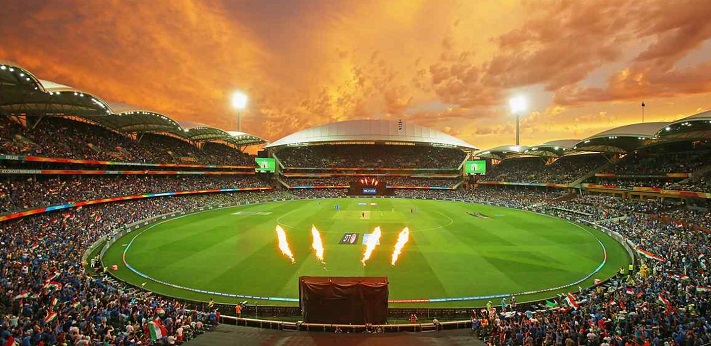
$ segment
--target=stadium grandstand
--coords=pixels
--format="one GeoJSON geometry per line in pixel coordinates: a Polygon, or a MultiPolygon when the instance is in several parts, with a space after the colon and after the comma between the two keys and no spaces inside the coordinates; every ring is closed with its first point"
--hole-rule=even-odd
{"type": "MultiPolygon", "coordinates": [[[[225,324],[268,328],[281,335],[290,331],[372,334],[418,331],[467,332],[462,335],[493,345],[704,345],[711,342],[709,264],[711,235],[711,116],[708,111],[669,123],[652,122],[622,126],[582,139],[567,139],[526,146],[507,145],[483,150],[447,134],[409,122],[382,120],[358,120],[330,123],[302,130],[266,145],[256,158],[243,153],[246,146],[267,144],[258,136],[175,120],[163,114],[108,103],[91,94],[39,79],[18,65],[4,63],[0,65],[0,331],[2,344],[27,339],[29,345],[114,345],[181,344],[220,333],[196,337],[225,324]],[[493,281],[515,281],[501,276],[496,280],[483,273],[484,265],[507,268],[523,276],[526,271],[543,270],[551,277],[567,273],[570,260],[550,257],[557,247],[572,249],[569,257],[587,248],[536,223],[551,219],[589,231],[595,250],[609,237],[620,249],[621,256],[605,256],[597,271],[576,283],[555,287],[520,288],[517,303],[506,290],[477,295],[395,301],[387,309],[388,324],[336,324],[303,322],[299,298],[255,293],[247,295],[212,291],[192,292],[134,271],[125,262],[105,260],[113,247],[125,254],[140,234],[156,226],[199,215],[183,228],[197,233],[157,238],[143,254],[154,270],[173,265],[160,257],[178,253],[177,282],[186,287],[195,283],[189,265],[228,251],[230,259],[246,257],[252,263],[237,268],[241,274],[253,269],[249,282],[278,276],[277,264],[267,270],[258,266],[283,257],[270,237],[262,248],[252,244],[214,252],[208,236],[226,227],[232,232],[275,224],[290,228],[283,218],[306,212],[324,213],[319,207],[328,200],[340,207],[353,200],[360,209],[393,202],[392,210],[378,208],[384,225],[400,225],[397,212],[412,221],[428,211],[416,208],[423,199],[444,206],[427,216],[441,214],[446,221],[430,221],[428,232],[413,229],[413,252],[423,249],[418,258],[453,251],[452,261],[438,264],[454,269],[454,282],[481,275],[481,286],[493,281]],[[544,244],[537,258],[523,259],[528,244],[517,246],[494,225],[492,234],[472,222],[498,222],[508,228],[514,215],[552,216],[525,222],[521,230],[544,244]],[[484,256],[477,266],[454,261],[488,236],[497,255],[484,256]],[[468,212],[462,238],[472,241],[463,245],[448,226],[458,221],[444,214],[449,209],[489,207],[468,212]],[[614,261],[626,264],[598,278],[601,268],[614,261]],[[200,223],[224,210],[228,211],[218,225],[200,223]],[[485,161],[486,170],[468,172],[469,162],[485,161]],[[190,245],[183,253],[176,248],[180,240],[190,245]]],[[[340,228],[370,220],[370,210],[351,213],[328,221],[340,228]]],[[[438,289],[419,279],[427,270],[424,265],[411,270],[409,287],[438,289]]],[[[239,275],[222,270],[230,266],[220,261],[214,283],[239,275]]],[[[216,242],[225,244],[253,232],[248,230],[219,237],[216,242]]],[[[283,265],[289,285],[299,276],[291,263],[283,265]]],[[[356,262],[358,274],[376,270],[374,265],[356,262]]],[[[535,275],[521,284],[537,285],[546,275],[535,275]]],[[[311,242],[301,239],[294,243],[311,250],[311,242]]],[[[329,262],[310,261],[320,271],[329,262]]]]}
{"type": "Polygon", "coordinates": [[[384,182],[389,188],[398,189],[433,187],[447,189],[454,189],[463,183],[461,172],[466,159],[476,147],[439,131],[421,126],[400,121],[378,120],[356,120],[332,123],[306,129],[285,137],[266,146],[271,152],[277,163],[280,183],[289,189],[315,188],[320,189],[347,189],[350,183],[364,177],[376,178],[384,182]]]}

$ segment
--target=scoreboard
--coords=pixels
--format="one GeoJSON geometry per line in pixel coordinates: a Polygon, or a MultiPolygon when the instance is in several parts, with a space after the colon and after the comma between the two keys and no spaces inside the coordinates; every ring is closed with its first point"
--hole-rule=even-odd
{"type": "Polygon", "coordinates": [[[349,187],[348,195],[357,196],[361,196],[392,195],[393,191],[387,188],[385,182],[377,179],[378,178],[362,178],[355,181],[351,181],[349,187]]]}

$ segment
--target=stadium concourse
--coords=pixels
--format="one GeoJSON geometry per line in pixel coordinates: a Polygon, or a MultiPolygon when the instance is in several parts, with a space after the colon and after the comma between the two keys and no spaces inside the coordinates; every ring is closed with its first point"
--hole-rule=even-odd
{"type": "MultiPolygon", "coordinates": [[[[0,344],[45,345],[120,345],[181,344],[215,328],[235,308],[163,297],[113,279],[108,268],[93,271],[91,245],[132,223],[172,213],[195,211],[206,207],[295,198],[345,197],[344,185],[361,176],[376,176],[391,185],[396,197],[458,200],[533,211],[609,229],[624,237],[636,252],[637,262],[633,272],[621,267],[619,276],[594,287],[577,289],[566,297],[553,297],[546,303],[521,304],[504,308],[467,307],[466,331],[453,331],[444,338],[421,336],[449,343],[463,332],[494,345],[702,345],[711,342],[709,257],[711,253],[709,198],[711,115],[705,112],[671,123],[632,124],[580,140],[559,141],[533,146],[506,146],[475,153],[475,147],[443,133],[417,125],[375,120],[328,124],[296,133],[267,146],[282,169],[274,174],[256,174],[253,159],[241,151],[246,146],[265,142],[256,136],[175,122],[165,115],[138,110],[120,111],[90,94],[38,80],[30,72],[14,66],[0,70],[0,201],[0,344]],[[461,165],[473,155],[489,161],[487,176],[463,176],[461,165]],[[33,77],[16,78],[19,73],[33,77]]],[[[421,317],[413,329],[446,326],[421,317]]],[[[378,333],[384,329],[370,325],[359,332],[378,333]]],[[[350,337],[330,339],[347,343],[350,337]]],[[[284,340],[278,332],[274,343],[284,340]]]]}

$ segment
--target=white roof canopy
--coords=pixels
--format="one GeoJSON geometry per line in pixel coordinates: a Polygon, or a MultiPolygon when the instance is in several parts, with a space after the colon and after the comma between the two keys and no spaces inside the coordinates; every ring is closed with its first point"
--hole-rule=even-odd
{"type": "Polygon", "coordinates": [[[412,123],[402,123],[390,120],[353,120],[331,123],[305,129],[282,138],[268,145],[271,148],[289,145],[337,142],[347,142],[384,141],[435,144],[440,144],[473,150],[477,150],[476,147],[457,138],[439,131],[412,123]]]}

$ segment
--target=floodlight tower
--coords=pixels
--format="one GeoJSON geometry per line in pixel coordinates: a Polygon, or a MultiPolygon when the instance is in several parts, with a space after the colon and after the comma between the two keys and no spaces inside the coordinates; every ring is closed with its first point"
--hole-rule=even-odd
{"type": "Polygon", "coordinates": [[[521,113],[525,111],[527,106],[527,100],[522,96],[517,96],[510,99],[509,102],[511,109],[512,113],[514,113],[516,117],[516,146],[519,146],[520,142],[520,117],[521,113]]]}
{"type": "Polygon", "coordinates": [[[232,106],[237,110],[238,120],[238,131],[241,132],[241,113],[246,107],[248,100],[248,96],[244,93],[240,91],[235,91],[232,96],[232,106]]]}

